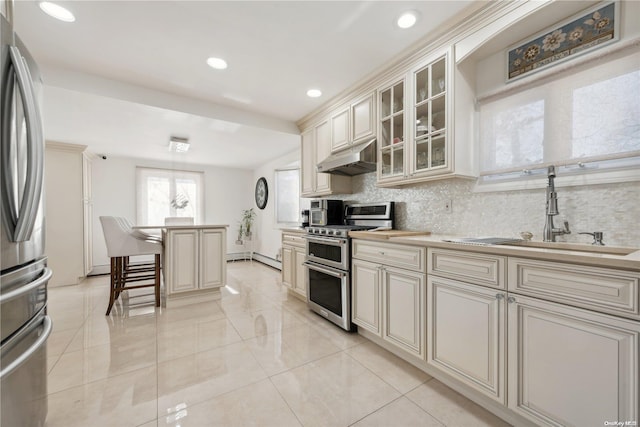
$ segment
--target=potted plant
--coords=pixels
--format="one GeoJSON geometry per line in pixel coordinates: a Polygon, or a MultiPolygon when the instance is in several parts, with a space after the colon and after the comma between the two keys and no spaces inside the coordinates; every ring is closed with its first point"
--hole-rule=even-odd
{"type": "Polygon", "coordinates": [[[238,245],[242,245],[243,244],[243,240],[242,240],[244,233],[243,225],[244,224],[240,223],[238,231],[238,234],[237,239],[235,243],[238,245]]]}
{"type": "Polygon", "coordinates": [[[253,208],[249,208],[251,209],[244,210],[241,221],[241,226],[244,226],[244,235],[249,239],[251,239],[252,233],[252,225],[256,217],[256,213],[255,213],[253,208]]]}

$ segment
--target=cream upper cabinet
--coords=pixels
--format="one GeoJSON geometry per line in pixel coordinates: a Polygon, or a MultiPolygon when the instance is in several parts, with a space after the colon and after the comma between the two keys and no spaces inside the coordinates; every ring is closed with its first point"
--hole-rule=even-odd
{"type": "Polygon", "coordinates": [[[640,323],[532,298],[517,295],[510,298],[508,306],[508,367],[508,406],[515,412],[539,425],[558,426],[573,426],[604,425],[611,421],[621,422],[638,420],[639,414],[638,376],[639,362],[640,323]]]}
{"type": "Polygon", "coordinates": [[[412,141],[408,155],[409,161],[409,173],[413,175],[431,173],[440,173],[444,170],[451,172],[451,153],[448,152],[452,146],[448,131],[453,121],[450,113],[452,103],[448,93],[452,87],[448,64],[448,53],[423,65],[412,71],[411,116],[413,118],[411,131],[412,141]]]}
{"type": "Polygon", "coordinates": [[[355,100],[346,107],[342,108],[331,114],[331,151],[334,152],[344,149],[355,141],[369,136],[373,137],[375,134],[375,102],[374,93],[370,93],[355,100]]]}
{"type": "Polygon", "coordinates": [[[350,142],[349,133],[349,108],[344,108],[346,109],[333,114],[331,118],[331,151],[333,152],[338,151],[348,146],[350,142]]]}
{"type": "Polygon", "coordinates": [[[376,118],[375,113],[375,93],[371,93],[355,101],[350,108],[351,115],[350,128],[350,136],[352,142],[366,137],[373,137],[375,133],[376,118]]]}
{"type": "Polygon", "coordinates": [[[405,92],[406,80],[404,76],[395,80],[378,91],[379,120],[378,133],[378,181],[395,180],[405,176],[405,152],[406,144],[405,137],[406,133],[405,126],[406,121],[405,108],[405,92]]]}
{"type": "MultiPolygon", "coordinates": [[[[330,127],[329,122],[326,121],[315,127],[315,138],[316,160],[316,164],[320,161],[326,159],[331,154],[330,127]]],[[[322,173],[316,173],[315,179],[316,177],[315,193],[324,193],[326,194],[331,193],[331,183],[332,177],[330,174],[322,173]]]]}
{"type": "MultiPolygon", "coordinates": [[[[10,7],[9,2],[11,0],[0,0],[0,14],[8,20],[9,20],[9,13],[8,8],[10,7]]],[[[12,23],[11,20],[10,23],[12,23]]]]}
{"type": "Polygon", "coordinates": [[[379,147],[378,184],[393,186],[456,176],[470,177],[475,175],[471,147],[473,93],[461,79],[459,94],[453,91],[457,89],[458,73],[453,63],[451,47],[429,56],[414,64],[408,72],[384,85],[378,90],[379,110],[379,128],[378,135],[379,147]],[[459,129],[455,127],[454,112],[460,111],[460,122],[459,129]],[[454,104],[459,97],[460,103],[454,111],[454,104]]]}
{"type": "Polygon", "coordinates": [[[315,141],[314,128],[312,128],[302,133],[301,138],[301,161],[302,165],[301,176],[301,196],[309,196],[315,194],[316,176],[317,176],[316,167],[315,141]]]}
{"type": "Polygon", "coordinates": [[[349,194],[352,192],[351,187],[351,177],[324,173],[318,173],[316,167],[317,163],[326,158],[331,154],[331,135],[330,122],[326,120],[304,131],[301,136],[301,158],[302,162],[301,181],[301,197],[313,197],[334,194],[349,194]]]}

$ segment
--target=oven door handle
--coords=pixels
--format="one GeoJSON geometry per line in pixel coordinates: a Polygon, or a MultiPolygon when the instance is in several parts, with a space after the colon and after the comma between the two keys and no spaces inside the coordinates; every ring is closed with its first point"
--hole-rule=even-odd
{"type": "Polygon", "coordinates": [[[341,278],[345,277],[347,273],[342,272],[338,272],[334,270],[324,268],[314,263],[313,263],[306,261],[302,264],[309,268],[323,273],[334,277],[341,278]]]}
{"type": "Polygon", "coordinates": [[[315,236],[305,236],[308,241],[314,241],[328,244],[334,246],[341,246],[345,244],[346,244],[346,239],[336,238],[317,237],[315,236]]]}

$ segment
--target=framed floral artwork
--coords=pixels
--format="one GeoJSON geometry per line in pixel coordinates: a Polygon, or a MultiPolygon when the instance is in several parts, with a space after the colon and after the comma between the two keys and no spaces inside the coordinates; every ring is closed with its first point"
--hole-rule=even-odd
{"type": "Polygon", "coordinates": [[[507,82],[512,81],[590,51],[604,46],[619,39],[619,5],[616,1],[601,3],[554,25],[524,41],[518,43],[507,50],[508,71],[507,76],[507,82]]]}

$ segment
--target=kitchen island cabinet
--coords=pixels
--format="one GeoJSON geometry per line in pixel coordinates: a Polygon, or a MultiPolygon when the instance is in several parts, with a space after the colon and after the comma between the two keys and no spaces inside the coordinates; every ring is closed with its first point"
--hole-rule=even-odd
{"type": "Polygon", "coordinates": [[[163,269],[165,288],[166,306],[169,307],[217,299],[221,297],[220,288],[226,284],[226,225],[190,225],[188,226],[169,226],[163,227],[164,254],[163,269]]]}

